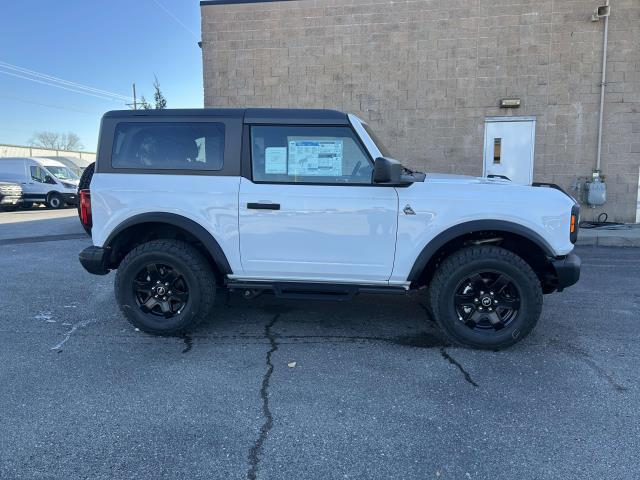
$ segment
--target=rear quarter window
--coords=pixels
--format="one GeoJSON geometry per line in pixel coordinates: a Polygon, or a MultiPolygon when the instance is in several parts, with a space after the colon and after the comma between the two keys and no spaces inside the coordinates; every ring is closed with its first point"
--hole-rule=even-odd
{"type": "Polygon", "coordinates": [[[222,170],[224,163],[224,150],[225,128],[224,123],[210,122],[121,122],[116,125],[111,159],[112,168],[162,170],[222,170]]]}

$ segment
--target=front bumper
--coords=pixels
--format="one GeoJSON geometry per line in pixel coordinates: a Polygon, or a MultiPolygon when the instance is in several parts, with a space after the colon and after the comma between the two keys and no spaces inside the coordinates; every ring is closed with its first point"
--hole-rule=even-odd
{"type": "Polygon", "coordinates": [[[109,271],[108,264],[109,254],[109,250],[101,247],[91,246],[84,249],[79,255],[79,260],[81,264],[87,272],[98,275],[106,275],[109,271]]]}
{"type": "Polygon", "coordinates": [[[0,198],[0,205],[16,205],[22,201],[22,197],[20,196],[5,196],[0,198]]]}
{"type": "Polygon", "coordinates": [[[68,205],[78,206],[78,194],[76,193],[62,193],[61,195],[63,199],[63,201],[68,205]]]}
{"type": "Polygon", "coordinates": [[[570,253],[563,258],[551,260],[551,263],[555,273],[557,283],[556,287],[557,291],[561,291],[566,287],[576,284],[580,277],[581,260],[579,256],[573,253],[570,253]]]}

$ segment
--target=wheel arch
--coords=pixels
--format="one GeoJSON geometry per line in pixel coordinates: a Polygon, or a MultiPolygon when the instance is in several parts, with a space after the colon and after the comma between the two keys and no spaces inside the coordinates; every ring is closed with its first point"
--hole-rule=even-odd
{"type": "Polygon", "coordinates": [[[220,277],[233,273],[225,253],[213,235],[197,222],[181,215],[165,212],[150,212],[133,216],[124,221],[114,228],[105,241],[103,246],[110,250],[110,268],[116,268],[127,253],[141,243],[158,238],[173,238],[185,241],[196,246],[208,259],[220,277]]]}
{"type": "Polygon", "coordinates": [[[542,281],[545,275],[547,257],[555,257],[554,251],[550,244],[539,234],[527,227],[510,221],[494,220],[478,220],[458,224],[447,229],[437,235],[425,246],[416,259],[408,277],[412,287],[419,287],[428,283],[440,261],[452,253],[469,244],[476,243],[494,243],[498,240],[502,246],[516,253],[529,263],[542,281]]]}

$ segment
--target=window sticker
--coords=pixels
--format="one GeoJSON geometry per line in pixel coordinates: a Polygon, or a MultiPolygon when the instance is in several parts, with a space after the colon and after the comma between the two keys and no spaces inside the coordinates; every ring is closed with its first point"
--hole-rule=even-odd
{"type": "Polygon", "coordinates": [[[267,147],[265,150],[265,174],[287,174],[287,147],[267,147]]]}
{"type": "Polygon", "coordinates": [[[343,150],[343,139],[321,140],[292,140],[290,139],[288,143],[288,175],[293,176],[342,176],[343,150]]]}

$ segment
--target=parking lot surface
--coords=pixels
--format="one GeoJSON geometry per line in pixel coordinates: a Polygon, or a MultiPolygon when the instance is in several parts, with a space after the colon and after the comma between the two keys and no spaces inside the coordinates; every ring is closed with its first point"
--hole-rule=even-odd
{"type": "Polygon", "coordinates": [[[423,296],[361,296],[347,303],[280,300],[266,295],[250,301],[220,293],[214,317],[190,336],[160,339],[134,330],[119,312],[113,297],[113,274],[98,278],[83,271],[76,256],[90,242],[71,215],[53,219],[41,212],[41,218],[16,223],[0,212],[0,478],[57,479],[141,478],[238,479],[418,478],[527,479],[639,478],[640,342],[640,249],[582,247],[577,251],[583,258],[582,281],[563,293],[547,296],[539,326],[527,339],[502,352],[475,351],[446,346],[423,307],[423,296]]]}

